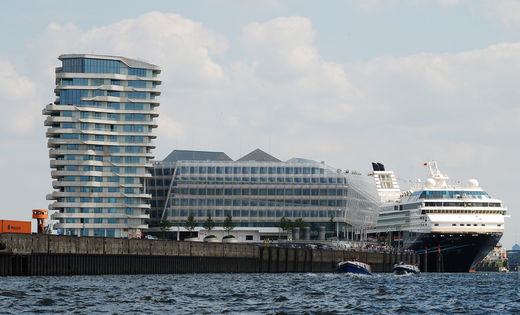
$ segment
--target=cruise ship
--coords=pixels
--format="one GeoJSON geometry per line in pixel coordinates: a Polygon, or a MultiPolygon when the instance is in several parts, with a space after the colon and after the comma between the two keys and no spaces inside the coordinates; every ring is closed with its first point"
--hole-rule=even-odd
{"type": "Polygon", "coordinates": [[[373,163],[373,174],[382,203],[377,224],[369,233],[374,236],[389,241],[403,249],[408,249],[423,255],[421,269],[429,271],[456,272],[468,272],[493,249],[504,233],[504,219],[507,215],[507,209],[503,206],[502,201],[492,197],[482,189],[476,179],[470,179],[466,186],[448,184],[448,177],[442,174],[439,169],[436,161],[431,161],[424,164],[429,168],[430,177],[424,182],[416,181],[409,191],[401,191],[396,177],[392,171],[386,171],[382,163],[373,163]]]}

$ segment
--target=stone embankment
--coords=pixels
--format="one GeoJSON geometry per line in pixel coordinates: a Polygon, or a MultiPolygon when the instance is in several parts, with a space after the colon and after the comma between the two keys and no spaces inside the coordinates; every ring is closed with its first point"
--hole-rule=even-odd
{"type": "Polygon", "coordinates": [[[5,234],[0,234],[0,276],[19,275],[67,275],[90,274],[139,274],[194,273],[248,273],[315,272],[333,272],[337,263],[345,259],[355,259],[370,263],[374,272],[390,272],[394,263],[402,261],[408,263],[419,263],[419,256],[408,253],[394,253],[312,249],[304,248],[288,248],[242,243],[210,243],[158,240],[117,239],[113,238],[23,234],[5,234]]]}

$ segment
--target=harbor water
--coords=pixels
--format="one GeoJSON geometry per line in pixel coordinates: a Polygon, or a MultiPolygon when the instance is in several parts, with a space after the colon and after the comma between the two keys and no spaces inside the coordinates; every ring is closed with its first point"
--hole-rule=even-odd
{"type": "Polygon", "coordinates": [[[419,275],[397,276],[390,274],[376,274],[372,276],[357,276],[345,274],[317,273],[305,273],[287,274],[199,274],[143,275],[69,276],[45,277],[0,277],[0,309],[2,314],[41,313],[92,314],[98,313],[117,314],[155,314],[159,313],[182,314],[246,313],[253,314],[353,314],[366,313],[377,314],[417,313],[520,314],[520,273],[480,273],[468,274],[424,273],[419,275]]]}

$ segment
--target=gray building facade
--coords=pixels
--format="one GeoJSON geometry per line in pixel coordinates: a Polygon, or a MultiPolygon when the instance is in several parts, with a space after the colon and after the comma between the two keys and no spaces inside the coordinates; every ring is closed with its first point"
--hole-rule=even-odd
{"type": "Polygon", "coordinates": [[[195,220],[200,227],[210,214],[217,227],[221,226],[227,215],[231,215],[236,227],[265,229],[270,230],[278,225],[282,216],[293,221],[300,219],[314,228],[321,226],[330,227],[331,215],[336,223],[336,233],[341,236],[349,232],[374,225],[377,219],[379,199],[373,178],[368,176],[346,174],[342,171],[312,160],[298,158],[282,161],[258,149],[235,161],[223,152],[191,151],[175,150],[161,162],[155,162],[151,170],[152,176],[148,181],[148,193],[152,195],[150,217],[150,226],[158,226],[163,218],[175,224],[180,231],[186,231],[183,227],[189,214],[193,214],[195,220]]]}

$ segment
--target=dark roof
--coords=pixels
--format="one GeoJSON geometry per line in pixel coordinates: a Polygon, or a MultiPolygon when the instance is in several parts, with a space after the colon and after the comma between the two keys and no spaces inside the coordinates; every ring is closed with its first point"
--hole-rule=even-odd
{"type": "Polygon", "coordinates": [[[198,151],[184,150],[174,150],[162,161],[165,162],[190,161],[232,161],[232,159],[223,152],[198,151]]]}
{"type": "Polygon", "coordinates": [[[257,149],[237,160],[238,161],[252,161],[271,162],[280,162],[280,160],[270,155],[259,149],[257,149]]]}

